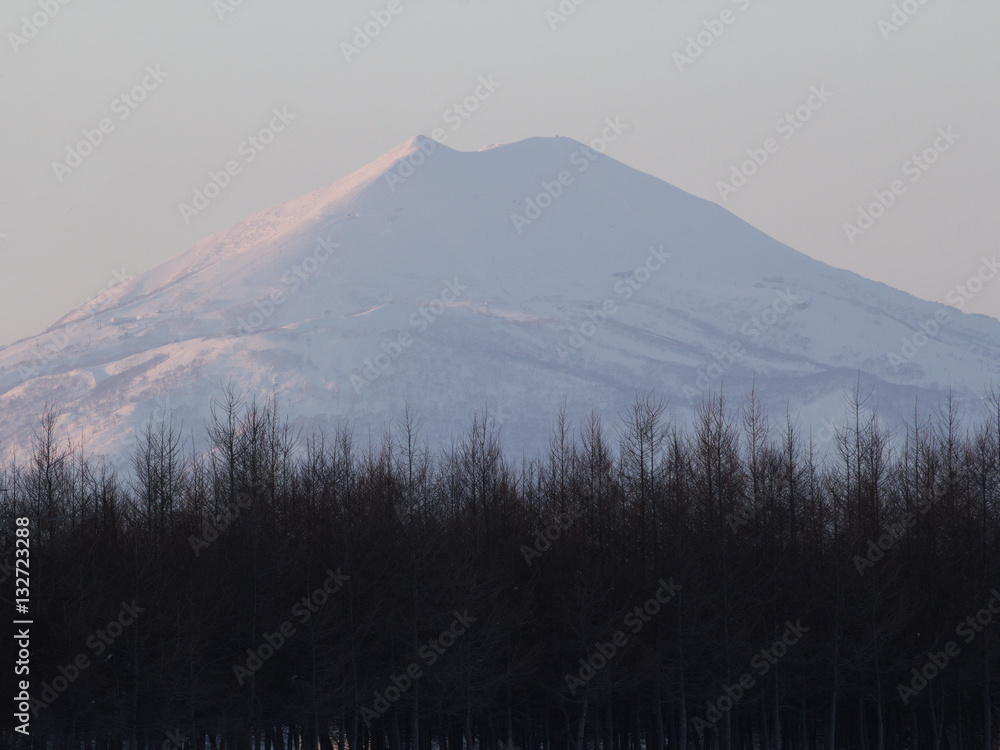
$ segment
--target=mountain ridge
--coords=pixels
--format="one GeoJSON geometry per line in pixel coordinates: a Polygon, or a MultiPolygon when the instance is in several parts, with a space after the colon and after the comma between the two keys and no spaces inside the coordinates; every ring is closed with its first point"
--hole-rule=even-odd
{"type": "Polygon", "coordinates": [[[542,408],[558,401],[612,420],[637,391],[655,389],[669,398],[681,421],[708,390],[741,393],[755,380],[770,407],[785,403],[804,419],[830,419],[857,376],[880,399],[890,424],[898,424],[916,397],[941,398],[949,388],[973,406],[1000,361],[1000,321],[926,301],[815,260],[777,242],[726,210],[566,138],[535,138],[462,153],[417,134],[340,180],[251,215],[68,313],[44,333],[0,348],[0,448],[23,452],[30,441],[31,411],[47,401],[60,404],[66,426],[99,452],[121,454],[137,427],[149,418],[149,403],[169,397],[185,423],[204,413],[211,398],[233,376],[250,394],[276,394],[304,429],[350,422],[373,430],[411,404],[434,425],[428,438],[443,445],[464,428],[474,411],[493,404],[517,437],[513,449],[544,446],[549,422],[542,408]],[[909,353],[904,342],[920,333],[927,340],[909,353]]]}

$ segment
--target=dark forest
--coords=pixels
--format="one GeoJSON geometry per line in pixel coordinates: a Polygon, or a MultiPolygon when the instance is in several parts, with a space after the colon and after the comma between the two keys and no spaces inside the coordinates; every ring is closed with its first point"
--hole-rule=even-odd
{"type": "Polygon", "coordinates": [[[18,695],[12,669],[3,669],[3,746],[25,748],[320,748],[324,750],[645,750],[652,748],[808,750],[995,750],[999,734],[1000,624],[1000,397],[987,395],[993,419],[971,424],[950,402],[915,415],[905,429],[887,432],[863,393],[851,396],[844,427],[822,444],[795,420],[766,414],[752,392],[733,404],[716,395],[703,401],[691,426],[676,427],[654,394],[641,394],[615,424],[553,412],[550,443],[535,457],[509,457],[490,414],[475,416],[463,437],[441,450],[422,441],[420,420],[405,408],[379,441],[361,443],[349,433],[300,435],[288,426],[276,405],[229,394],[212,404],[200,452],[169,420],[151,426],[136,441],[130,466],[109,466],[65,442],[52,409],[41,418],[32,457],[0,469],[2,598],[13,611],[16,518],[28,518],[31,557],[31,736],[18,735],[9,697],[18,695]]]}

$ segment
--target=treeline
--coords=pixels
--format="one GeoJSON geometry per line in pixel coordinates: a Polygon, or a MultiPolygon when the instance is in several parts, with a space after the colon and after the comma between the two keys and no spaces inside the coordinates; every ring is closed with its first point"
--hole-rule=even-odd
{"type": "MultiPolygon", "coordinates": [[[[771,420],[751,393],[732,407],[716,396],[704,401],[691,428],[675,428],[654,396],[640,396],[616,425],[555,415],[550,445],[537,458],[511,461],[504,454],[500,432],[488,418],[475,418],[465,437],[437,455],[420,439],[420,423],[407,411],[377,444],[357,444],[349,432],[296,436],[274,406],[229,396],[213,405],[204,453],[195,452],[168,421],[149,428],[136,444],[131,467],[107,467],[63,443],[53,413],[42,419],[32,459],[0,470],[4,610],[13,613],[15,517],[30,518],[31,738],[16,733],[9,698],[18,694],[13,668],[3,669],[3,743],[20,748],[302,748],[386,750],[634,750],[654,748],[996,750],[999,669],[1000,397],[991,395],[994,419],[967,425],[949,404],[891,436],[857,393],[845,427],[825,446],[789,420],[771,420]]],[[[17,655],[11,617],[4,615],[4,652],[17,655]]]]}

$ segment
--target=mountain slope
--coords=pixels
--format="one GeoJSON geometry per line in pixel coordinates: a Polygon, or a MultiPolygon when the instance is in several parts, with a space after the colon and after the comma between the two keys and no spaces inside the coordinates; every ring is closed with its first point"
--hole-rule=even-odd
{"type": "Polygon", "coordinates": [[[860,377],[891,424],[913,411],[914,398],[931,407],[951,389],[974,409],[1000,362],[1000,321],[931,303],[815,261],[775,241],[721,208],[564,138],[534,138],[477,152],[457,152],[419,135],[336,183],[254,215],[66,315],[47,332],[0,349],[0,450],[25,450],[38,413],[46,401],[57,405],[63,426],[92,452],[113,454],[128,449],[143,421],[169,415],[199,436],[208,405],[227,385],[264,397],[273,394],[296,423],[306,428],[352,424],[359,439],[375,436],[410,403],[423,419],[431,445],[444,445],[467,427],[474,411],[491,410],[510,449],[533,451],[544,444],[553,414],[564,402],[571,414],[596,413],[613,420],[640,390],[655,388],[681,420],[709,389],[741,396],[756,375],[758,392],[781,415],[787,406],[808,425],[842,417],[844,392],[860,377]]]}

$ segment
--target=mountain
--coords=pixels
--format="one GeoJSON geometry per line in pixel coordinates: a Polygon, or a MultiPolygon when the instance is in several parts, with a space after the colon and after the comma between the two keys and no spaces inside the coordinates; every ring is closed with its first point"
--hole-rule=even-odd
{"type": "Polygon", "coordinates": [[[133,446],[136,427],[168,415],[200,440],[209,404],[227,387],[263,398],[274,395],[284,413],[305,430],[350,425],[361,441],[377,439],[408,403],[422,420],[431,447],[446,446],[468,428],[474,412],[490,411],[509,450],[534,452],[545,445],[553,419],[562,405],[573,418],[595,412],[610,425],[639,392],[655,389],[681,423],[709,389],[739,399],[756,379],[756,390],[775,417],[789,413],[823,441],[844,416],[844,395],[859,381],[890,425],[897,425],[919,405],[931,409],[951,393],[970,411],[976,411],[1000,361],[1000,321],[926,301],[809,258],[755,229],[724,209],[565,138],[535,138],[472,152],[458,152],[418,135],[348,177],[218,232],[151,270],[116,285],[37,335],[0,349],[0,453],[26,450],[44,403],[57,407],[60,428],[92,454],[117,455],[133,446]]]}

